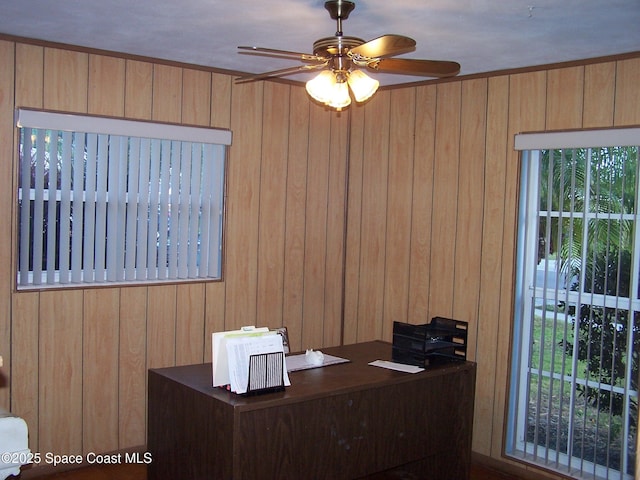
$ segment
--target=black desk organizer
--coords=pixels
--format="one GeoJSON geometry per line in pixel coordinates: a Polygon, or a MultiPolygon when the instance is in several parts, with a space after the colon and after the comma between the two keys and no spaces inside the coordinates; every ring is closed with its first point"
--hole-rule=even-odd
{"type": "Polygon", "coordinates": [[[452,361],[465,361],[467,350],[467,338],[468,322],[440,317],[434,317],[429,324],[416,325],[394,321],[393,331],[392,360],[395,362],[423,367],[428,365],[452,361]]]}
{"type": "Polygon", "coordinates": [[[283,372],[284,352],[268,353],[250,355],[249,360],[248,385],[246,393],[243,395],[249,396],[274,392],[285,391],[283,372]]]}

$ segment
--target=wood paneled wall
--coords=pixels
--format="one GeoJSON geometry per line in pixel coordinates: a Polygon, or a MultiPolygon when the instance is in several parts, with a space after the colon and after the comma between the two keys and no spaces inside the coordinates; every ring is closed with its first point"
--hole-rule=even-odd
{"type": "Polygon", "coordinates": [[[0,214],[11,227],[0,232],[0,351],[6,362],[0,373],[0,404],[25,418],[29,426],[32,451],[64,453],[106,452],[145,445],[146,374],[147,368],[209,361],[211,332],[252,324],[288,327],[293,350],[375,339],[391,340],[392,321],[424,322],[437,314],[470,321],[470,358],[479,362],[473,451],[499,459],[502,446],[510,341],[519,167],[512,136],[522,131],[640,125],[640,58],[445,82],[381,91],[367,104],[336,114],[311,103],[302,87],[269,82],[234,84],[232,77],[205,70],[2,40],[0,44],[0,149],[0,214]],[[29,107],[230,128],[234,134],[228,162],[224,278],[221,282],[29,292],[13,291],[15,243],[15,107],[29,107]]]}
{"type": "Polygon", "coordinates": [[[640,57],[623,60],[476,78],[394,90],[377,95],[363,108],[352,109],[351,125],[345,290],[345,343],[380,338],[390,340],[393,320],[422,323],[439,314],[470,322],[470,357],[478,363],[473,452],[501,459],[510,356],[519,171],[519,154],[513,148],[514,134],[521,132],[640,125],[640,57]]]}
{"type": "Polygon", "coordinates": [[[0,211],[14,227],[3,229],[0,244],[0,287],[1,331],[0,350],[6,361],[1,373],[0,404],[23,416],[29,425],[32,451],[64,453],[105,452],[145,445],[146,441],[146,373],[148,368],[209,361],[211,332],[251,325],[288,326],[293,349],[319,347],[341,343],[343,238],[347,154],[348,116],[329,113],[309,102],[303,88],[271,83],[233,84],[232,77],[198,69],[6,41],[0,41],[0,164],[3,169],[0,211]],[[15,228],[15,131],[12,114],[17,106],[227,128],[234,132],[228,160],[224,282],[26,292],[13,291],[15,228]]]}

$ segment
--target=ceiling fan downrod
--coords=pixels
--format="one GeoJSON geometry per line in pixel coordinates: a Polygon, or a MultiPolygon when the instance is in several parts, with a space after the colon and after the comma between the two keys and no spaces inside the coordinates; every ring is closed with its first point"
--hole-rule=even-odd
{"type": "Polygon", "coordinates": [[[342,24],[342,19],[347,19],[350,13],[355,7],[355,3],[347,0],[331,0],[326,2],[325,3],[325,9],[329,11],[330,17],[337,21],[337,30],[335,35],[339,37],[343,35],[342,24]]]}

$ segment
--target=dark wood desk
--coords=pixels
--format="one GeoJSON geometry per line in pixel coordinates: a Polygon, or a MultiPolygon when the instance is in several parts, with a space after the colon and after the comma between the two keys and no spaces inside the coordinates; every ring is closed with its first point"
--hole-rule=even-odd
{"type": "Polygon", "coordinates": [[[468,478],[470,458],[476,368],[473,362],[459,362],[431,367],[423,373],[409,374],[367,365],[375,359],[391,360],[391,344],[383,342],[370,342],[323,349],[325,353],[349,359],[349,363],[290,373],[291,385],[285,391],[252,397],[239,396],[212,386],[211,364],[194,365],[150,370],[148,386],[148,448],[154,458],[148,469],[148,480],[185,478],[191,480],[355,479],[400,467],[410,471],[419,478],[443,480],[460,480],[468,478]]]}

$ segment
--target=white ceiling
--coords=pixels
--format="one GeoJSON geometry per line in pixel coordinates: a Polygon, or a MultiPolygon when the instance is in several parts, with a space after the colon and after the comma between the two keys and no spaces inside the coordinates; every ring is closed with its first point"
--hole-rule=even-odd
{"type": "MultiPolygon", "coordinates": [[[[324,0],[40,0],[0,0],[0,33],[241,72],[256,73],[297,65],[297,61],[237,54],[237,45],[256,46],[311,53],[314,40],[335,35],[336,25],[324,8],[324,0]]],[[[356,7],[343,25],[344,34],[369,40],[388,33],[406,35],[418,41],[416,50],[402,57],[458,61],[461,65],[461,75],[473,74],[640,51],[640,0],[355,0],[356,7]]],[[[421,81],[421,77],[397,75],[372,75],[378,77],[383,85],[421,81]]],[[[307,74],[286,77],[295,80],[306,80],[307,74]]]]}

